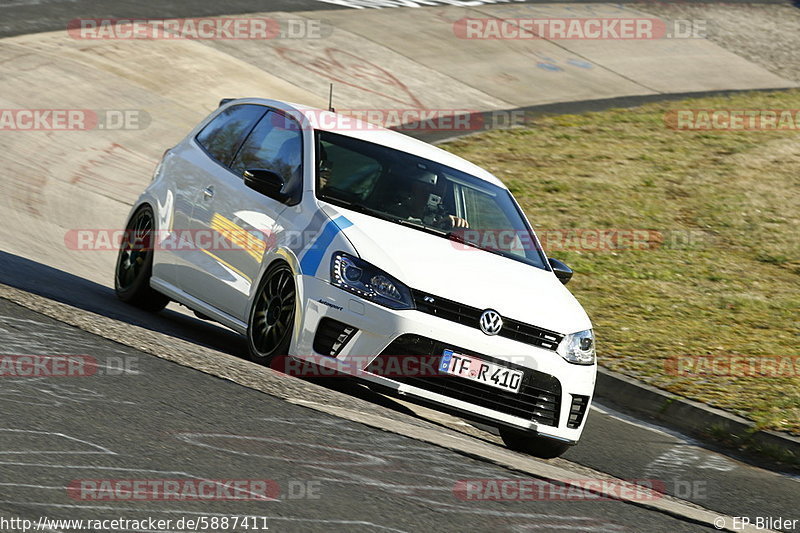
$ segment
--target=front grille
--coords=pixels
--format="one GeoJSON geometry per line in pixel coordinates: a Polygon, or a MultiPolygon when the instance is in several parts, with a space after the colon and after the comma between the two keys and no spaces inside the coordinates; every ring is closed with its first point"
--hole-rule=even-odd
{"type": "Polygon", "coordinates": [[[567,427],[571,429],[577,429],[581,424],[585,415],[588,404],[589,398],[588,396],[576,395],[572,395],[572,400],[567,427]]]}
{"type": "Polygon", "coordinates": [[[392,367],[386,359],[408,357],[441,356],[446,348],[462,354],[471,355],[496,364],[524,372],[519,394],[505,391],[477,382],[439,372],[437,364],[434,376],[386,376],[396,381],[510,415],[533,421],[543,425],[558,427],[561,398],[561,385],[556,377],[493,357],[476,353],[424,337],[406,334],[399,337],[394,341],[367,367],[368,371],[381,375],[381,369],[392,367]]]}
{"type": "MultiPolygon", "coordinates": [[[[465,305],[460,303],[416,290],[411,290],[417,310],[429,314],[470,327],[479,328],[480,317],[484,310],[465,305]]],[[[521,322],[503,317],[503,327],[498,335],[503,337],[550,350],[555,351],[564,336],[558,333],[521,322]]]]}
{"type": "Polygon", "coordinates": [[[358,330],[354,327],[330,318],[325,317],[320,320],[313,342],[313,348],[315,352],[328,356],[336,357],[355,334],[358,330]]]}

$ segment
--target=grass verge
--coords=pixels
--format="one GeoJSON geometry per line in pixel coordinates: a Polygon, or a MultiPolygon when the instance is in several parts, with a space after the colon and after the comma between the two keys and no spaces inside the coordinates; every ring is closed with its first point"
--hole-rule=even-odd
{"type": "Polygon", "coordinates": [[[566,261],[576,272],[569,286],[593,318],[597,339],[600,364],[671,392],[748,417],[761,428],[800,434],[800,147],[800,122],[793,131],[686,131],[667,128],[670,112],[681,109],[800,109],[800,91],[748,93],[646,105],[638,108],[539,118],[528,127],[472,135],[440,146],[492,171],[512,190],[545,244],[548,254],[566,261]],[[598,249],[588,237],[596,230],[650,230],[645,244],[622,240],[613,249],[598,249]],[[713,356],[723,364],[728,356],[746,356],[733,365],[735,376],[723,366],[711,367],[703,356],[713,356]]]}

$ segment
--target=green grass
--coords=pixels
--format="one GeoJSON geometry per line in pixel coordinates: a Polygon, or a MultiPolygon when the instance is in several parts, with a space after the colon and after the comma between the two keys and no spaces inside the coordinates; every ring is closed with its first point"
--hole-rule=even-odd
{"type": "Polygon", "coordinates": [[[800,377],[675,376],[666,370],[668,358],[689,355],[800,356],[800,132],[677,131],[666,127],[664,117],[669,110],[693,108],[800,109],[800,90],[704,98],[591,113],[538,118],[530,127],[480,133],[441,146],[490,170],[509,186],[537,230],[574,228],[647,229],[658,235],[647,249],[583,250],[550,246],[549,254],[567,262],[576,272],[569,286],[588,311],[594,323],[600,364],[671,392],[740,414],[755,421],[758,427],[800,433],[800,377]]]}

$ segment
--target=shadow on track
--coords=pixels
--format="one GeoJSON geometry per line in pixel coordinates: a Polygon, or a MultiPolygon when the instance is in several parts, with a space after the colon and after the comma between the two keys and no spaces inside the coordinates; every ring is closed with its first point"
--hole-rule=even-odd
{"type": "Polygon", "coordinates": [[[232,331],[216,324],[184,315],[168,308],[156,314],[145,312],[118,300],[112,289],[52,267],[0,250],[0,282],[18,289],[117,320],[237,356],[242,357],[248,352],[243,338],[232,331]]]}
{"type": "MultiPolygon", "coordinates": [[[[223,326],[183,314],[168,308],[156,313],[145,312],[119,300],[113,289],[38,262],[0,250],[0,283],[96,314],[163,334],[241,358],[247,358],[247,343],[243,337],[223,326]]],[[[321,386],[415,416],[409,409],[349,379],[333,378],[319,378],[306,380],[321,386]]]]}

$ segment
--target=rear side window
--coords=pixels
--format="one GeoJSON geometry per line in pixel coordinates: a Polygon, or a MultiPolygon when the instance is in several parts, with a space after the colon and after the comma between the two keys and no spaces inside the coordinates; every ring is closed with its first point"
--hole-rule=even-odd
{"type": "Polygon", "coordinates": [[[257,122],[266,113],[266,108],[262,106],[249,104],[242,104],[229,107],[216,116],[195,138],[215,160],[224,165],[229,165],[234,155],[246,136],[257,122]]]}
{"type": "Polygon", "coordinates": [[[271,170],[282,176],[285,183],[283,192],[292,196],[287,203],[293,205],[299,202],[302,191],[303,170],[302,165],[302,151],[303,137],[300,124],[290,117],[275,111],[270,112],[260,121],[249,135],[234,159],[231,168],[236,175],[241,175],[247,169],[264,169],[271,170]]]}

